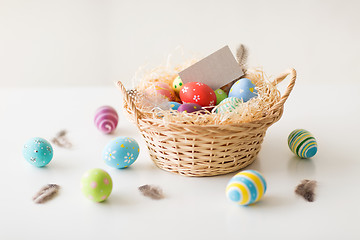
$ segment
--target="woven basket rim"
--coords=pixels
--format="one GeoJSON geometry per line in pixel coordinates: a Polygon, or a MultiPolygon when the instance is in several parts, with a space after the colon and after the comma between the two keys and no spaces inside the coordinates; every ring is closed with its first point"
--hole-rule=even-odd
{"type": "Polygon", "coordinates": [[[134,118],[135,124],[139,127],[140,120],[144,124],[163,126],[173,126],[191,128],[218,128],[235,127],[244,126],[256,123],[262,123],[268,119],[272,119],[272,115],[273,115],[279,111],[283,111],[284,104],[294,87],[296,79],[296,73],[295,69],[291,68],[281,74],[273,80],[270,84],[276,85],[283,81],[286,77],[290,76],[290,82],[285,91],[278,102],[272,106],[272,107],[265,116],[248,122],[244,122],[225,124],[216,124],[204,125],[192,124],[177,122],[165,122],[160,119],[151,118],[143,116],[144,115],[136,106],[132,99],[127,92],[127,91],[121,81],[117,81],[117,85],[121,91],[124,99],[124,109],[126,109],[128,114],[134,118]]]}

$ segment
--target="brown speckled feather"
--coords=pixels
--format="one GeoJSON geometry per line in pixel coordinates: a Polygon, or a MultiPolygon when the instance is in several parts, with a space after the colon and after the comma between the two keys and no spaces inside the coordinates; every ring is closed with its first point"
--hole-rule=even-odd
{"type": "Polygon", "coordinates": [[[44,203],[47,201],[51,199],[56,195],[60,188],[60,186],[56,184],[48,184],[44,186],[33,196],[33,201],[38,204],[44,203]]]}
{"type": "Polygon", "coordinates": [[[317,183],[315,180],[311,180],[303,179],[300,184],[296,186],[295,193],[301,196],[306,200],[310,202],[313,202],[315,199],[315,190],[317,183]]]}
{"type": "Polygon", "coordinates": [[[163,193],[161,188],[156,186],[150,185],[143,185],[138,188],[143,195],[151,198],[154,199],[158,200],[164,198],[163,193]]]}

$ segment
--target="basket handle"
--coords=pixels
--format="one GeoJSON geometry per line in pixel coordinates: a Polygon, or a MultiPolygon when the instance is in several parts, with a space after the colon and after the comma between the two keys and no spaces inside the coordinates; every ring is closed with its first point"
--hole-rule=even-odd
{"type": "Polygon", "coordinates": [[[295,69],[292,68],[290,69],[281,74],[270,83],[275,86],[281,82],[288,76],[292,77],[291,78],[290,82],[285,92],[282,96],[279,102],[274,105],[271,110],[274,110],[282,107],[288,98],[290,94],[293,89],[296,80],[297,74],[295,69]]]}
{"type": "Polygon", "coordinates": [[[139,124],[139,119],[141,119],[141,112],[137,109],[135,104],[129,95],[126,89],[120,80],[116,84],[117,86],[120,90],[123,96],[123,101],[127,103],[130,109],[134,114],[135,120],[138,127],[139,124]]]}

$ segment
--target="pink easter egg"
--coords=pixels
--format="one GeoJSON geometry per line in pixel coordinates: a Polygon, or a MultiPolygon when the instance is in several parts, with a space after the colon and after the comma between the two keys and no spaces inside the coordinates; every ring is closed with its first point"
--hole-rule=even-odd
{"type": "Polygon", "coordinates": [[[109,106],[102,106],[96,110],[95,115],[94,121],[95,125],[98,129],[100,131],[106,134],[112,133],[116,128],[118,123],[118,115],[115,109],[109,106]]]}
{"type": "Polygon", "coordinates": [[[176,96],[174,90],[167,84],[162,82],[159,82],[155,83],[146,90],[147,93],[151,95],[157,95],[159,94],[163,96],[168,100],[170,101],[174,101],[176,100],[176,96]]]}

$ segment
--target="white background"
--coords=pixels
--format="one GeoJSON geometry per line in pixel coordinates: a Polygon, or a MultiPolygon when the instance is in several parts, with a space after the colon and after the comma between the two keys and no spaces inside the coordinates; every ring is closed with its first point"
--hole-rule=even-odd
{"type": "Polygon", "coordinates": [[[182,46],[188,56],[194,55],[203,57],[228,44],[234,52],[239,43],[247,45],[250,51],[249,66],[263,66],[267,73],[276,75],[291,66],[298,70],[301,81],[326,83],[331,82],[356,82],[360,73],[360,28],[359,1],[315,1],[311,0],[299,1],[251,1],[229,0],[217,1],[169,0],[135,1],[65,0],[61,1],[45,0],[0,0],[0,86],[56,86],[79,85],[112,85],[115,80],[129,81],[140,66],[147,64],[154,66],[164,62],[169,53],[173,53],[178,46],[182,46]]]}
{"type": "MultiPolygon", "coordinates": [[[[215,3],[210,1],[97,1],[0,1],[0,233],[0,239],[91,239],[317,239],[359,239],[360,195],[358,185],[360,181],[359,142],[360,95],[359,72],[359,1],[223,1],[215,3]],[[190,54],[204,56],[227,44],[234,50],[240,42],[250,47],[250,66],[263,66],[268,74],[276,75],[289,67],[294,67],[298,73],[298,79],[294,89],[285,105],[284,115],[280,121],[269,128],[258,157],[249,168],[262,172],[268,184],[268,190],[261,201],[251,207],[240,207],[232,204],[226,199],[224,191],[227,183],[233,174],[208,178],[191,178],[175,175],[156,168],[149,158],[145,144],[137,130],[122,114],[121,94],[112,84],[117,80],[130,81],[137,69],[144,64],[155,66],[161,62],[180,45],[190,54]],[[54,146],[54,158],[46,168],[34,168],[23,159],[21,150],[26,139],[37,136],[51,139],[60,129],[67,129],[75,148],[68,150],[54,146]],[[139,142],[141,150],[138,160],[127,170],[112,169],[102,162],[101,153],[106,144],[116,136],[132,136],[139,142]],[[82,195],[79,184],[82,174],[95,166],[109,171],[114,183],[113,193],[103,204],[92,203],[82,195]],[[303,161],[295,157],[287,147],[287,135],[296,128],[305,128],[313,133],[319,143],[319,151],[313,159],[303,161]],[[102,135],[93,125],[94,110],[103,105],[113,105],[118,111],[121,120],[114,135],[102,135]],[[38,189],[49,182],[61,185],[60,195],[44,205],[35,205],[30,198],[38,189]],[[318,180],[316,201],[310,204],[294,194],[294,188],[304,178],[318,180]],[[165,191],[165,199],[156,201],[143,197],[136,188],[144,184],[157,184],[165,191]]],[[[280,86],[282,93],[289,81],[285,80],[280,86]]]]}

